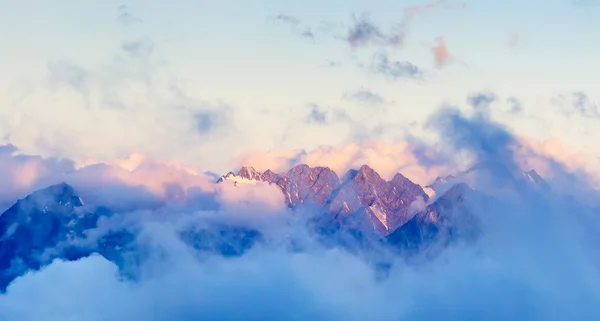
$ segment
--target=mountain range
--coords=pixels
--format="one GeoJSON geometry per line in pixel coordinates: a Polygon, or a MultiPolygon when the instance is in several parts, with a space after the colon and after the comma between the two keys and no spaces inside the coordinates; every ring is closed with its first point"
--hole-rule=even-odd
{"type": "MultiPolygon", "coordinates": [[[[534,170],[519,173],[520,177],[515,177],[501,164],[489,163],[479,165],[461,173],[438,178],[431,184],[422,188],[398,172],[391,180],[385,180],[374,170],[366,165],[347,171],[341,178],[330,168],[298,165],[283,173],[274,173],[271,169],[261,173],[250,167],[243,167],[236,173],[231,172],[218,179],[216,184],[274,184],[280,189],[288,206],[293,210],[311,205],[314,212],[308,225],[324,239],[341,233],[352,237],[372,239],[404,251],[414,252],[431,242],[447,243],[457,239],[475,239],[481,233],[476,212],[499,201],[471,187],[463,181],[474,171],[500,171],[510,188],[518,191],[525,183],[542,193],[550,189],[548,185],[534,170]]],[[[140,259],[133,244],[136,231],[124,229],[108,229],[99,237],[89,237],[98,232],[101,220],[114,216],[114,211],[107,207],[86,205],[69,184],[61,183],[35,192],[17,202],[0,216],[0,290],[4,290],[13,279],[31,270],[37,270],[57,258],[71,261],[97,252],[123,268],[126,260],[140,259]]],[[[190,228],[180,232],[181,239],[193,249],[228,256],[240,256],[255,244],[265,240],[260,230],[239,226],[212,223],[205,226],[190,228]]]]}

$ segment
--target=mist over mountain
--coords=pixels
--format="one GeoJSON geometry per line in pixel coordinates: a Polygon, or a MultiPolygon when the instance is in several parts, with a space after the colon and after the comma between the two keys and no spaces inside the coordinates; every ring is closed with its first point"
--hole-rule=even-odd
{"type": "Polygon", "coordinates": [[[600,320],[600,147],[600,93],[597,78],[600,73],[600,7],[589,1],[465,1],[459,0],[361,1],[82,1],[0,1],[0,192],[0,321],[179,321],[198,320],[397,321],[401,320],[578,321],[600,320]]]}
{"type": "Polygon", "coordinates": [[[398,172],[388,181],[367,164],[339,175],[328,167],[297,165],[284,172],[258,171],[249,165],[216,180],[182,189],[177,183],[167,183],[153,194],[139,189],[144,185],[126,185],[124,180],[98,184],[95,173],[111,173],[110,168],[69,177],[78,189],[64,182],[37,190],[17,202],[0,216],[1,313],[11,319],[34,320],[49,312],[88,321],[100,316],[121,320],[126,316],[154,320],[197,318],[222,319],[362,319],[395,320],[400,317],[435,319],[454,310],[452,319],[472,318],[557,320],[565,316],[580,320],[599,315],[598,256],[594,254],[598,239],[598,209],[577,199],[577,195],[560,195],[533,169],[519,169],[509,158],[477,162],[466,170],[434,178],[423,188],[398,172]],[[50,288],[61,289],[73,303],[45,306],[37,313],[21,309],[17,302],[34,293],[40,300],[53,293],[50,288]],[[286,302],[286,308],[277,308],[269,302],[286,302]],[[230,306],[240,307],[239,313],[228,310],[230,306]],[[94,202],[79,196],[80,191],[94,202]]]}

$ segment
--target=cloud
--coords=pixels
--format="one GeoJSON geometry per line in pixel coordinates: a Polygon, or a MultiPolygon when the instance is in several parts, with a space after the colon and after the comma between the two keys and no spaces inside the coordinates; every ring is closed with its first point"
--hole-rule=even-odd
{"type": "Polygon", "coordinates": [[[575,197],[595,198],[598,191],[600,191],[598,162],[593,162],[581,151],[575,150],[559,139],[555,137],[542,140],[536,140],[525,137],[520,138],[521,145],[517,149],[517,161],[522,168],[527,168],[534,169],[547,180],[552,183],[553,189],[564,194],[580,194],[575,197]],[[579,185],[584,185],[583,190],[579,185]]]}
{"type": "Polygon", "coordinates": [[[306,121],[309,123],[325,124],[327,121],[326,117],[327,113],[327,112],[323,111],[321,107],[315,104],[314,104],[310,106],[310,111],[308,116],[307,117],[306,121]]]}
{"type": "Polygon", "coordinates": [[[417,147],[408,142],[388,143],[384,141],[367,141],[361,144],[355,143],[350,143],[337,146],[320,146],[311,151],[298,150],[248,151],[238,156],[234,162],[236,166],[249,165],[260,171],[270,169],[276,172],[283,172],[298,164],[306,164],[310,166],[328,166],[341,177],[348,169],[358,168],[363,165],[368,165],[378,172],[383,178],[390,179],[399,172],[414,181],[424,186],[430,183],[436,177],[452,171],[450,167],[439,165],[421,165],[421,156],[416,151],[417,147]]]}
{"type": "Polygon", "coordinates": [[[600,118],[600,110],[597,103],[592,100],[586,93],[582,92],[574,92],[568,95],[562,95],[562,94],[557,97],[552,99],[551,102],[558,107],[561,112],[567,117],[571,117],[575,115],[588,118],[600,118]]]}
{"type": "Polygon", "coordinates": [[[209,153],[197,152],[203,148],[214,149],[237,133],[232,127],[235,107],[228,102],[219,100],[208,101],[199,96],[188,81],[178,76],[166,58],[162,54],[162,42],[141,31],[128,30],[127,35],[117,36],[110,45],[109,52],[93,58],[87,57],[82,61],[61,57],[47,62],[44,76],[32,80],[31,90],[15,103],[0,111],[1,119],[10,119],[0,129],[0,135],[10,137],[10,142],[27,152],[48,156],[67,157],[79,162],[91,157],[107,161],[137,151],[156,156],[193,162],[210,162],[209,153]]]}
{"type": "MultiPolygon", "coordinates": [[[[195,203],[161,203],[147,210],[120,211],[120,215],[135,219],[138,230],[134,248],[142,249],[138,260],[126,261],[135,277],[124,278],[115,264],[97,255],[70,262],[56,260],[46,267],[16,279],[0,297],[1,316],[11,320],[132,320],[210,319],[361,320],[436,319],[459,320],[588,320],[600,317],[597,307],[600,302],[600,262],[595,254],[600,240],[598,217],[586,208],[587,202],[575,203],[555,194],[550,195],[536,194],[526,184],[521,198],[506,198],[475,213],[482,230],[481,237],[474,243],[463,242],[447,246],[435,256],[417,256],[410,260],[401,254],[377,246],[363,253],[350,251],[339,246],[325,246],[308,230],[302,217],[311,213],[311,209],[291,213],[284,205],[281,192],[266,184],[239,187],[223,184],[213,187],[215,205],[205,199],[195,203]],[[182,232],[208,226],[216,222],[258,230],[265,238],[240,255],[229,257],[197,247],[182,236],[182,232]],[[377,266],[382,262],[387,265],[385,274],[377,266]],[[37,302],[36,309],[31,309],[31,302],[37,302]]],[[[430,118],[431,129],[441,137],[439,146],[430,146],[430,152],[458,155],[467,151],[475,162],[490,160],[502,162],[514,174],[520,170],[519,155],[535,156],[549,164],[548,170],[556,175],[574,178],[563,181],[567,190],[584,192],[591,188],[560,161],[550,156],[566,153],[557,140],[532,149],[503,126],[493,121],[481,106],[491,99],[472,99],[472,115],[468,116],[453,107],[443,107],[430,118]]],[[[267,154],[254,153],[254,158],[285,166],[297,162],[330,166],[337,171],[369,163],[386,178],[399,170],[412,180],[452,172],[452,162],[434,169],[423,164],[414,149],[428,144],[372,142],[364,145],[324,146],[311,151],[272,151],[267,154]]],[[[175,182],[182,187],[202,185],[201,172],[135,154],[100,168],[88,164],[86,181],[104,186],[114,194],[121,194],[140,207],[138,195],[123,193],[107,182],[119,180],[123,185],[143,186],[149,191],[162,191],[166,183],[175,182]]],[[[220,244],[229,240],[216,229],[216,237],[203,240],[220,244]]],[[[491,166],[492,182],[502,181],[500,175],[491,166]]],[[[473,178],[483,184],[486,177],[475,170],[473,178]]],[[[7,146],[0,155],[13,155],[15,146],[7,146]]],[[[201,241],[211,231],[199,229],[197,236],[201,241]]],[[[412,205],[414,210],[422,209],[425,204],[419,200],[412,205]]]]}
{"type": "Polygon", "coordinates": [[[206,134],[213,133],[219,129],[226,127],[229,122],[231,118],[231,107],[224,105],[199,110],[193,114],[196,121],[196,125],[197,131],[201,134],[206,134]]]}
{"type": "Polygon", "coordinates": [[[134,15],[129,7],[125,5],[122,5],[118,7],[118,13],[117,22],[124,26],[130,26],[138,24],[140,24],[144,21],[142,19],[134,15]]]}
{"type": "Polygon", "coordinates": [[[241,185],[235,186],[233,182],[225,181],[217,186],[218,193],[217,200],[224,204],[224,209],[228,209],[230,212],[237,213],[250,212],[250,219],[257,219],[257,215],[282,215],[281,212],[285,212],[286,207],[283,194],[278,186],[260,182],[256,184],[241,185]]]}
{"type": "MultiPolygon", "coordinates": [[[[349,45],[351,49],[355,50],[372,46],[383,48],[401,48],[404,44],[408,31],[413,19],[417,16],[439,8],[446,10],[456,8],[464,8],[466,4],[456,5],[448,4],[446,0],[439,0],[434,2],[421,5],[410,6],[404,7],[404,14],[401,20],[393,25],[388,31],[384,31],[380,26],[371,19],[369,13],[364,12],[359,15],[352,14],[350,26],[345,26],[342,24],[322,21],[317,29],[320,33],[333,35],[334,39],[341,40],[349,45]]],[[[276,23],[289,25],[293,33],[302,37],[308,40],[314,41],[316,34],[308,27],[301,27],[301,21],[296,17],[284,14],[272,15],[266,20],[276,23]],[[300,31],[303,28],[306,30],[300,31]]]]}
{"type": "MultiPolygon", "coordinates": [[[[483,230],[481,238],[473,244],[459,243],[432,257],[417,257],[410,262],[400,254],[373,249],[371,258],[336,247],[321,246],[287,210],[261,210],[261,202],[252,203],[264,184],[255,191],[236,189],[233,193],[248,194],[249,206],[232,196],[234,206],[215,212],[199,212],[191,208],[166,207],[137,216],[141,229],[135,243],[145,251],[144,259],[136,262],[136,278],[120,278],[117,266],[97,255],[70,262],[57,260],[42,270],[30,273],[14,281],[0,298],[0,312],[9,320],[97,320],[103,318],[117,321],[134,319],[153,320],[190,319],[249,320],[275,319],[296,320],[394,320],[403,319],[436,320],[442,318],[449,320],[586,320],[599,318],[600,277],[597,272],[600,263],[595,255],[598,241],[598,217],[583,215],[579,208],[554,196],[547,198],[540,196],[504,201],[497,207],[487,207],[476,213],[483,230]],[[181,237],[181,231],[222,216],[241,222],[262,222],[253,227],[265,233],[268,240],[255,246],[239,257],[226,257],[194,248],[181,237]],[[380,275],[370,261],[374,257],[389,264],[386,275],[380,275]],[[31,309],[30,302],[37,302],[36,309],[31,309]]],[[[468,150],[482,160],[489,156],[516,166],[511,149],[519,139],[478,111],[469,117],[448,106],[432,117],[451,154],[468,150]]],[[[388,145],[374,143],[371,150],[358,146],[337,150],[348,156],[334,157],[335,148],[325,148],[315,154],[314,161],[325,162],[326,157],[342,166],[357,155],[369,156],[375,161],[382,157],[372,149],[388,152],[390,162],[406,156],[408,144],[388,145]]],[[[140,156],[118,162],[131,170],[142,161],[140,156]]],[[[222,185],[224,194],[233,186],[222,185]]],[[[554,170],[563,171],[564,167],[556,166],[554,170]]]]}
{"type": "Polygon", "coordinates": [[[418,67],[407,61],[399,61],[390,59],[387,53],[376,53],[372,58],[369,67],[370,72],[374,74],[378,74],[392,80],[403,79],[421,79],[423,76],[423,71],[418,67]]]}
{"type": "Polygon", "coordinates": [[[314,42],[315,36],[315,35],[312,31],[308,30],[306,30],[300,33],[300,35],[301,37],[314,42]]]}
{"type": "Polygon", "coordinates": [[[364,13],[358,17],[353,15],[353,24],[349,29],[345,39],[353,49],[361,47],[366,47],[371,44],[379,45],[385,47],[389,46],[392,47],[399,47],[403,44],[405,35],[403,27],[396,27],[397,30],[394,30],[389,33],[382,32],[369,18],[368,14],[364,13]]]}
{"type": "Polygon", "coordinates": [[[9,145],[1,147],[0,160],[0,207],[4,210],[18,199],[24,197],[35,190],[65,181],[74,186],[92,203],[98,203],[107,202],[119,207],[120,201],[127,202],[137,196],[136,204],[140,204],[142,198],[149,203],[168,201],[187,201],[198,198],[208,199],[210,194],[214,194],[213,178],[203,173],[198,169],[190,168],[173,162],[154,160],[146,155],[138,153],[107,163],[90,160],[82,165],[78,165],[73,161],[69,159],[45,158],[40,156],[24,154],[13,146],[9,145]]]}
{"type": "Polygon", "coordinates": [[[37,189],[56,181],[75,171],[74,163],[69,159],[46,158],[38,156],[22,154],[14,145],[2,145],[0,149],[0,207],[2,211],[18,198],[23,197],[37,189]]]}
{"type": "MultiPolygon", "coordinates": [[[[482,91],[484,92],[472,93],[467,99],[467,103],[473,108],[479,112],[484,113],[489,115],[492,111],[492,105],[501,102],[499,97],[494,93],[490,91],[482,91]]],[[[523,104],[515,97],[510,97],[504,100],[506,104],[508,109],[502,110],[514,115],[521,113],[524,109],[523,104]]]]}
{"type": "Polygon", "coordinates": [[[321,106],[316,104],[309,104],[309,113],[305,120],[306,123],[310,123],[323,125],[328,124],[335,122],[346,121],[352,121],[343,109],[336,108],[330,109],[325,109],[321,106]]]}
{"type": "Polygon", "coordinates": [[[307,153],[301,149],[275,149],[267,151],[253,150],[248,150],[235,157],[233,161],[234,165],[239,168],[243,166],[251,166],[263,172],[269,169],[277,173],[283,172],[289,169],[295,165],[301,163],[301,158],[307,153]]]}
{"type": "Polygon", "coordinates": [[[445,41],[443,37],[436,38],[437,44],[432,47],[431,50],[434,57],[435,63],[438,68],[443,67],[451,63],[452,59],[445,41]]]}
{"type": "Polygon", "coordinates": [[[279,14],[272,18],[275,20],[292,25],[292,26],[296,26],[300,24],[300,20],[295,17],[288,15],[283,14],[279,14]]]}
{"type": "Polygon", "coordinates": [[[387,101],[380,95],[364,87],[362,87],[355,91],[346,93],[343,97],[344,99],[349,100],[368,105],[378,105],[385,104],[387,101]]]}
{"type": "Polygon", "coordinates": [[[144,38],[133,41],[125,41],[122,45],[122,49],[129,54],[135,57],[141,58],[149,56],[154,50],[154,45],[151,39],[145,36],[144,38]]]}
{"type": "MultiPolygon", "coordinates": [[[[326,107],[316,104],[311,104],[307,106],[308,112],[305,118],[303,118],[301,124],[318,125],[322,130],[329,126],[338,126],[347,136],[347,140],[357,142],[369,141],[382,136],[394,128],[393,124],[377,122],[373,123],[369,123],[357,116],[350,115],[349,109],[337,107],[326,107]]],[[[302,131],[308,130],[305,128],[301,128],[302,131]]]]}
{"type": "Polygon", "coordinates": [[[107,163],[90,161],[64,180],[80,190],[85,197],[96,203],[119,198],[126,200],[130,195],[118,195],[128,191],[132,193],[141,193],[153,201],[168,201],[172,202],[183,201],[188,201],[197,197],[204,197],[214,193],[213,178],[205,174],[201,170],[187,167],[178,163],[156,160],[138,152],[127,157],[116,160],[112,163],[107,163]],[[113,193],[112,190],[118,190],[118,193],[113,193]]]}
{"type": "MultiPolygon", "coordinates": [[[[489,110],[489,98],[475,99],[480,103],[473,103],[474,113],[469,118],[457,109],[452,107],[444,107],[428,121],[428,127],[440,134],[438,144],[440,153],[448,155],[454,155],[454,159],[465,164],[462,166],[470,166],[475,163],[498,164],[504,164],[507,171],[513,175],[522,176],[522,167],[525,163],[535,169],[535,164],[544,166],[540,170],[549,174],[549,180],[554,183],[560,191],[585,202],[596,202],[600,201],[599,191],[593,175],[581,168],[575,168],[567,164],[572,163],[568,156],[577,157],[571,152],[556,158],[556,153],[544,148],[537,147],[526,139],[516,136],[503,125],[493,122],[489,110]],[[566,191],[564,186],[570,186],[566,191]],[[486,108],[481,108],[482,104],[486,108]]],[[[505,175],[496,173],[498,179],[502,180],[505,175]]]]}
{"type": "Polygon", "coordinates": [[[472,106],[474,109],[483,114],[489,115],[491,111],[491,104],[497,101],[496,95],[491,92],[481,92],[483,93],[478,93],[470,95],[467,100],[470,106],[472,106]]]}
{"type": "Polygon", "coordinates": [[[510,105],[510,109],[509,112],[514,114],[522,112],[524,108],[521,102],[517,99],[513,97],[511,97],[507,99],[507,103],[510,105]]]}
{"type": "Polygon", "coordinates": [[[309,41],[314,42],[316,36],[314,32],[310,28],[306,27],[301,27],[301,21],[297,18],[293,16],[284,14],[277,14],[279,15],[272,16],[267,19],[268,22],[272,22],[278,24],[284,24],[288,25],[293,33],[298,36],[304,39],[309,41]]]}
{"type": "Polygon", "coordinates": [[[353,15],[352,20],[352,24],[348,30],[346,36],[342,38],[354,49],[376,45],[382,47],[400,48],[404,43],[411,23],[415,16],[424,14],[438,8],[446,9],[457,8],[464,8],[465,5],[455,6],[448,4],[446,0],[438,0],[433,2],[421,5],[409,6],[405,7],[403,19],[398,23],[387,33],[383,31],[370,19],[368,14],[364,13],[359,16],[353,15]]]}
{"type": "Polygon", "coordinates": [[[48,74],[48,80],[51,86],[56,89],[60,86],[66,86],[74,89],[78,91],[83,92],[88,84],[90,75],[86,70],[77,65],[67,61],[54,61],[47,64],[48,74]]]}

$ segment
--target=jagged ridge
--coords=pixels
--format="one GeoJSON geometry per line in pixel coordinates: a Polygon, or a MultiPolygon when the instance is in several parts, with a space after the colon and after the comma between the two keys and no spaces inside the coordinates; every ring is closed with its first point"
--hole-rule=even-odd
{"type": "Polygon", "coordinates": [[[357,228],[373,229],[384,235],[389,233],[408,221],[416,213],[410,208],[414,201],[428,202],[429,197],[420,186],[398,173],[389,181],[384,180],[379,174],[370,167],[366,165],[347,171],[340,179],[334,171],[327,167],[313,167],[303,164],[295,166],[285,173],[277,174],[269,170],[262,173],[251,167],[242,167],[237,174],[231,172],[221,177],[217,182],[232,181],[236,184],[254,184],[258,182],[265,182],[279,186],[283,193],[287,204],[291,207],[308,202],[313,202],[323,207],[332,221],[343,222],[345,226],[353,225],[357,228]]]}

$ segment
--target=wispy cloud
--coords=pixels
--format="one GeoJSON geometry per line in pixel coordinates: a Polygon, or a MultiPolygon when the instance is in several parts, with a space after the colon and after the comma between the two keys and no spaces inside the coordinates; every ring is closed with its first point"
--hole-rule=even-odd
{"type": "Polygon", "coordinates": [[[90,78],[89,72],[76,64],[65,60],[48,62],[47,67],[47,75],[50,85],[55,89],[59,86],[67,86],[79,91],[85,90],[90,78]]]}
{"type": "Polygon", "coordinates": [[[368,89],[369,88],[362,87],[357,90],[344,94],[343,99],[349,100],[357,102],[368,105],[378,105],[385,104],[387,101],[379,94],[368,89]]]}
{"type": "Polygon", "coordinates": [[[201,134],[206,134],[213,133],[222,128],[226,126],[230,121],[230,117],[231,107],[223,105],[224,106],[218,106],[206,108],[201,109],[193,113],[194,118],[196,123],[196,127],[197,131],[201,134]]]}
{"type": "MultiPolygon", "coordinates": [[[[130,30],[116,35],[111,43],[111,50],[95,59],[82,59],[62,58],[51,60],[47,63],[45,73],[36,87],[9,112],[15,117],[34,110],[36,114],[19,125],[8,123],[1,129],[12,136],[11,142],[22,145],[24,149],[48,155],[62,155],[68,151],[69,155],[78,161],[91,157],[103,159],[134,151],[175,155],[192,154],[185,146],[211,146],[233,133],[231,105],[218,99],[207,101],[191,90],[190,83],[171,68],[171,62],[159,51],[162,44],[144,30],[130,30]],[[64,115],[78,120],[71,123],[64,115]]],[[[210,153],[205,153],[206,160],[210,161],[210,153]]],[[[121,22],[111,21],[120,27],[121,22]]]]}
{"type": "Polygon", "coordinates": [[[284,24],[289,26],[292,33],[304,39],[309,41],[314,42],[316,37],[315,33],[308,27],[302,27],[301,20],[293,16],[284,14],[279,14],[274,16],[267,18],[267,21],[277,24],[284,24]]]}
{"type": "Polygon", "coordinates": [[[353,16],[353,24],[349,29],[347,35],[344,39],[348,42],[351,47],[355,49],[361,47],[365,47],[371,44],[387,47],[387,46],[394,47],[400,47],[404,43],[405,31],[403,27],[399,26],[395,28],[388,33],[384,32],[370,20],[369,15],[364,13],[359,16],[353,16]]]}
{"type": "Polygon", "coordinates": [[[124,5],[122,5],[118,7],[118,13],[117,20],[121,25],[125,26],[129,26],[142,23],[143,21],[142,19],[133,14],[131,10],[128,6],[124,5]]]}
{"type": "Polygon", "coordinates": [[[349,119],[349,118],[345,111],[341,109],[336,108],[330,109],[326,109],[321,106],[317,104],[310,104],[308,107],[309,111],[307,117],[305,118],[305,122],[308,123],[324,125],[329,124],[334,122],[345,121],[349,119]]]}
{"type": "MultiPolygon", "coordinates": [[[[464,8],[466,4],[456,5],[450,4],[445,0],[439,0],[434,2],[421,5],[410,6],[404,7],[404,14],[399,21],[395,23],[387,30],[385,30],[372,20],[368,12],[364,12],[359,15],[353,14],[349,27],[343,24],[328,22],[321,22],[319,27],[315,29],[320,33],[330,33],[336,39],[346,42],[353,50],[361,48],[366,48],[370,46],[384,48],[401,48],[404,44],[410,25],[415,17],[436,9],[443,9],[464,8]]],[[[314,40],[316,37],[316,32],[307,27],[301,27],[302,23],[299,19],[293,16],[285,14],[279,14],[274,16],[269,17],[268,21],[289,25],[293,33],[307,39],[314,40]]]]}
{"type": "Polygon", "coordinates": [[[514,114],[522,112],[524,109],[523,105],[522,104],[518,99],[514,97],[511,97],[507,99],[507,103],[508,103],[510,107],[509,112],[514,114]]]}
{"type": "Polygon", "coordinates": [[[558,107],[561,112],[568,117],[576,115],[583,117],[590,118],[600,118],[600,110],[597,103],[590,98],[586,93],[578,91],[580,92],[575,92],[566,95],[562,94],[552,99],[551,102],[558,107]]]}
{"type": "Polygon", "coordinates": [[[415,65],[407,61],[391,60],[387,53],[383,52],[373,54],[369,67],[370,72],[382,75],[389,79],[395,80],[400,79],[419,79],[423,77],[423,71],[415,65]]]}
{"type": "Polygon", "coordinates": [[[143,58],[151,55],[154,49],[154,44],[152,40],[148,37],[144,37],[137,40],[131,41],[124,41],[121,46],[122,50],[135,57],[139,58],[143,58]]]}
{"type": "Polygon", "coordinates": [[[322,109],[321,107],[315,104],[313,104],[309,107],[310,109],[309,113],[306,119],[306,122],[309,123],[326,124],[327,122],[327,112],[323,110],[322,109]]]}
{"type": "Polygon", "coordinates": [[[489,109],[490,105],[494,102],[497,101],[497,96],[494,94],[490,92],[480,92],[482,93],[478,93],[470,95],[467,99],[467,101],[471,106],[477,110],[483,111],[487,109],[489,109]]]}
{"type": "Polygon", "coordinates": [[[274,20],[291,25],[293,27],[300,25],[300,20],[294,16],[282,14],[279,14],[271,18],[274,20]]]}

